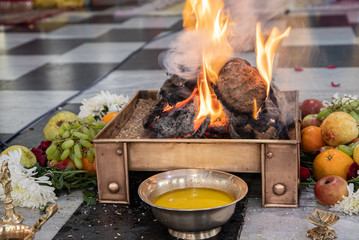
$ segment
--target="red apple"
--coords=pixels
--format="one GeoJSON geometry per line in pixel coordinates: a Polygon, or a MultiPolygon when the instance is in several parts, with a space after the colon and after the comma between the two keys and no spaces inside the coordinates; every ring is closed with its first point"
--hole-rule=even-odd
{"type": "Polygon", "coordinates": [[[331,175],[327,176],[325,176],[319,179],[316,184],[314,190],[314,194],[318,201],[325,205],[333,205],[342,200],[343,199],[343,195],[346,196],[348,195],[347,182],[345,179],[339,176],[331,175]]]}
{"type": "Polygon", "coordinates": [[[316,99],[307,99],[302,102],[301,107],[302,118],[310,114],[317,114],[321,111],[319,110],[324,107],[324,106],[321,101],[320,101],[316,99]]]}
{"type": "Polygon", "coordinates": [[[319,126],[321,123],[321,121],[317,119],[318,114],[310,114],[306,116],[302,119],[301,126],[303,128],[310,126],[319,126]]]}
{"type": "Polygon", "coordinates": [[[355,139],[350,143],[355,143],[359,141],[359,138],[357,138],[355,139]]]}

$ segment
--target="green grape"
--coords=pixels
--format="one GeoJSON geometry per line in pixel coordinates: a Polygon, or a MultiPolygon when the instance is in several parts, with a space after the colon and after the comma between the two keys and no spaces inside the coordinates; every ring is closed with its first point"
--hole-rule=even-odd
{"type": "Polygon", "coordinates": [[[65,129],[61,127],[60,127],[58,132],[59,136],[61,136],[62,137],[65,131],[65,129]]]}
{"type": "Polygon", "coordinates": [[[353,100],[349,105],[354,109],[358,108],[359,106],[359,101],[357,100],[353,100]]]}
{"type": "Polygon", "coordinates": [[[328,108],[325,108],[321,110],[318,114],[317,119],[319,120],[324,119],[331,113],[328,108]]]}
{"type": "Polygon", "coordinates": [[[88,124],[89,123],[89,119],[86,117],[82,119],[80,124],[83,126],[84,125],[88,124]]]}
{"type": "Polygon", "coordinates": [[[52,155],[52,160],[60,160],[61,153],[59,149],[56,149],[54,153],[52,155]]]}
{"type": "Polygon", "coordinates": [[[72,148],[70,148],[69,158],[72,160],[76,159],[75,158],[74,152],[72,148]]]}
{"type": "Polygon", "coordinates": [[[53,160],[52,155],[53,154],[48,155],[48,153],[46,156],[49,161],[53,160]]]}
{"type": "Polygon", "coordinates": [[[90,114],[90,116],[89,114],[87,118],[88,118],[90,124],[94,122],[95,121],[94,117],[90,114]]]}
{"type": "Polygon", "coordinates": [[[93,163],[94,152],[93,149],[88,149],[87,152],[87,159],[89,163],[93,163]]]}
{"type": "Polygon", "coordinates": [[[81,131],[85,134],[87,135],[88,139],[91,139],[92,136],[91,135],[89,128],[88,128],[84,126],[84,127],[81,128],[81,131]]]}
{"type": "Polygon", "coordinates": [[[98,122],[93,122],[90,126],[91,128],[96,129],[101,129],[105,127],[107,123],[106,123],[102,121],[96,121],[98,122]]]}
{"type": "Polygon", "coordinates": [[[67,130],[63,133],[62,138],[69,138],[70,136],[70,132],[67,130]]]}
{"type": "Polygon", "coordinates": [[[50,146],[47,148],[45,152],[47,156],[52,155],[55,151],[57,147],[57,144],[53,142],[52,142],[50,146]]]}
{"type": "Polygon", "coordinates": [[[357,121],[355,122],[359,122],[359,117],[357,113],[353,111],[352,110],[349,114],[357,121]]]}
{"type": "Polygon", "coordinates": [[[60,159],[63,161],[64,160],[69,156],[70,150],[69,148],[68,148],[64,150],[61,155],[60,159]]]}
{"type": "Polygon", "coordinates": [[[75,123],[73,125],[74,128],[77,129],[81,127],[81,126],[79,121],[75,121],[75,123]]]}
{"type": "Polygon", "coordinates": [[[63,125],[66,129],[66,130],[70,130],[71,128],[71,126],[69,122],[64,122],[63,125]]]}
{"type": "Polygon", "coordinates": [[[87,135],[77,131],[74,131],[73,134],[73,136],[78,138],[81,139],[88,139],[88,136],[87,135]]]}
{"type": "Polygon", "coordinates": [[[62,143],[61,147],[62,149],[66,149],[71,148],[74,144],[74,140],[70,139],[71,140],[67,140],[62,143]]]}
{"type": "Polygon", "coordinates": [[[88,142],[90,141],[84,139],[80,139],[79,142],[83,147],[88,148],[92,148],[93,147],[91,143],[92,142],[88,142]]]}
{"type": "Polygon", "coordinates": [[[94,129],[90,128],[89,129],[91,135],[91,139],[93,139],[97,134],[94,129]]]}
{"type": "Polygon", "coordinates": [[[359,142],[354,142],[356,143],[352,143],[348,145],[350,147],[354,149],[359,143],[359,142]]]}
{"type": "Polygon", "coordinates": [[[343,152],[349,156],[352,157],[354,149],[355,148],[348,147],[350,146],[343,145],[339,145],[338,147],[338,151],[339,150],[343,152]]]}
{"type": "Polygon", "coordinates": [[[79,143],[76,143],[74,146],[74,152],[75,156],[81,159],[82,157],[81,149],[82,149],[79,143]]]}
{"type": "Polygon", "coordinates": [[[75,165],[77,169],[82,169],[82,163],[81,158],[79,158],[75,156],[74,155],[74,159],[73,160],[75,165]]]}

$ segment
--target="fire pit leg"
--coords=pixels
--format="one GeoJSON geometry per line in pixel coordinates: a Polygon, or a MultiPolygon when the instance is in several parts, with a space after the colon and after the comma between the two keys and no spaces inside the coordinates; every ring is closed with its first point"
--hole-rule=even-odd
{"type": "Polygon", "coordinates": [[[262,207],[298,207],[299,203],[299,195],[298,191],[300,182],[299,177],[299,150],[297,145],[289,145],[285,146],[280,144],[261,144],[261,164],[262,186],[262,207]]]}
{"type": "Polygon", "coordinates": [[[129,190],[128,167],[127,143],[109,143],[95,143],[96,159],[97,168],[99,203],[116,203],[129,204],[129,190]]]}

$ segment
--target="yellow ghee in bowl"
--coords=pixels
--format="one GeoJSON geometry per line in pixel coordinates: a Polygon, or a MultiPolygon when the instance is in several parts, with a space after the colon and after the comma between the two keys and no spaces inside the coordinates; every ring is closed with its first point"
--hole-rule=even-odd
{"type": "Polygon", "coordinates": [[[209,188],[185,188],[181,189],[170,191],[156,197],[152,204],[159,206],[168,208],[181,209],[197,209],[212,208],[222,206],[230,203],[234,201],[234,197],[226,192],[220,190],[209,188]]]}

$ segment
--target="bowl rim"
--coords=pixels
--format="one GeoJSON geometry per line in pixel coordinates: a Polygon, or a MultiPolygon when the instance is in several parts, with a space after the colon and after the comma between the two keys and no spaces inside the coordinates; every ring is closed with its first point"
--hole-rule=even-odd
{"type": "Polygon", "coordinates": [[[138,194],[142,201],[144,201],[144,202],[152,207],[159,209],[171,211],[188,212],[203,211],[214,210],[224,208],[235,204],[241,200],[247,195],[248,191],[248,186],[245,181],[241,178],[233,174],[223,171],[213,169],[199,168],[182,168],[180,169],[176,169],[165,171],[155,174],[141,182],[141,183],[138,188],[138,194]],[[144,199],[140,192],[141,187],[152,178],[153,178],[159,175],[166,174],[172,172],[185,171],[183,170],[190,171],[210,171],[219,173],[232,176],[233,177],[238,179],[243,184],[244,188],[244,190],[240,196],[230,203],[223,205],[215,207],[210,208],[190,209],[169,208],[160,206],[153,203],[144,199]]]}

